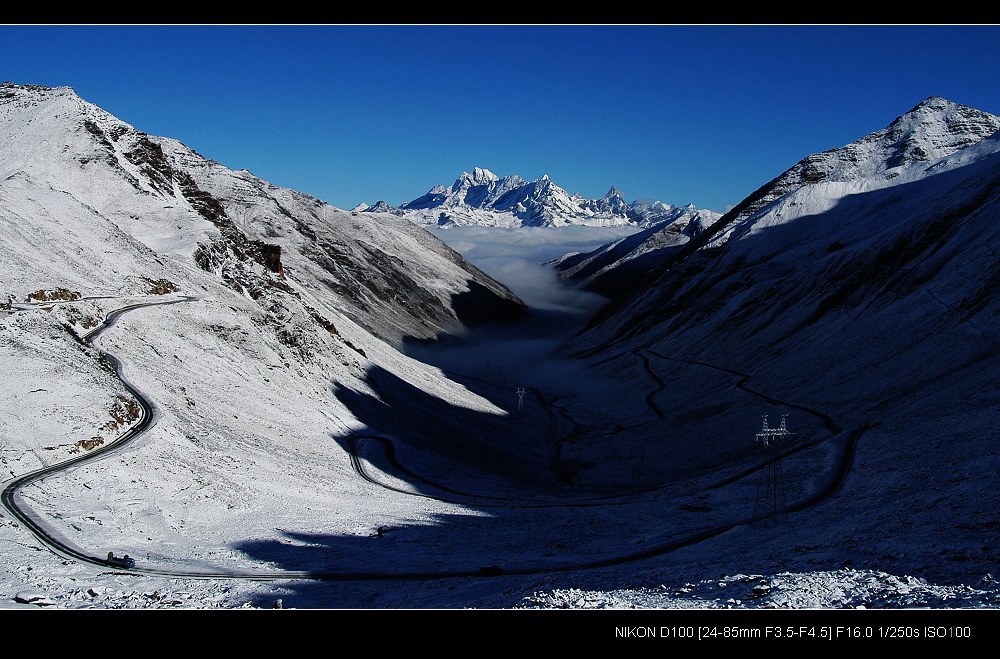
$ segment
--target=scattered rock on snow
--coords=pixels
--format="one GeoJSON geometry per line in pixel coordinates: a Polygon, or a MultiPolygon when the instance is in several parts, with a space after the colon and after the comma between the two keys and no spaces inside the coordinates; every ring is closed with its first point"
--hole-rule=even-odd
{"type": "Polygon", "coordinates": [[[33,604],[39,606],[52,606],[57,603],[44,595],[30,591],[21,591],[16,594],[15,599],[16,602],[24,604],[33,604]]]}
{"type": "Polygon", "coordinates": [[[33,603],[39,600],[45,599],[45,595],[30,591],[21,591],[16,594],[15,601],[19,603],[33,603]]]}

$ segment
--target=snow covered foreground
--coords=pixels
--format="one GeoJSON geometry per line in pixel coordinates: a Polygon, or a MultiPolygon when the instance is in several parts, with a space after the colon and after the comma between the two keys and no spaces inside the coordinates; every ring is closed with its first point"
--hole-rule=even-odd
{"type": "MultiPolygon", "coordinates": [[[[894,409],[898,388],[869,400],[896,413],[854,419],[848,390],[786,383],[763,358],[737,363],[738,349],[698,350],[696,345],[603,337],[615,354],[595,355],[591,368],[577,360],[514,360],[496,345],[522,350],[552,333],[575,330],[561,314],[541,315],[502,334],[464,333],[461,319],[517,318],[515,297],[417,227],[386,216],[355,217],[200,157],[173,140],[144,136],[64,89],[1,87],[0,262],[4,292],[15,299],[0,321],[0,426],[4,471],[12,477],[88,450],[80,442],[108,441],[128,424],[128,394],[91,347],[77,341],[112,309],[189,293],[198,300],[130,311],[95,342],[122,361],[125,374],[156,406],[156,425],[126,449],[24,488],[23,498],[61,538],[96,555],[128,553],[153,575],[102,568],[53,555],[6,514],[0,519],[0,602],[9,607],[132,608],[209,607],[335,607],[696,606],[996,606],[995,503],[982,484],[995,482],[998,465],[988,447],[994,425],[978,409],[997,389],[984,368],[963,387],[941,375],[950,402],[980,388],[946,417],[953,434],[909,450],[906,439],[941,426],[941,416],[922,415],[916,394],[894,409]],[[834,495],[775,524],[749,522],[758,485],[753,437],[761,414],[789,412],[789,403],[831,414],[845,429],[876,421],[861,437],[849,477],[834,495]],[[459,333],[476,349],[447,364],[429,351],[423,363],[403,354],[424,339],[459,333]],[[27,304],[29,293],[71,298],[79,290],[82,299],[27,304]],[[519,412],[513,389],[521,383],[530,389],[519,412]],[[242,575],[196,579],[172,575],[200,572],[242,575]],[[725,367],[746,370],[748,391],[725,367]]],[[[805,500],[828,482],[845,455],[846,434],[831,432],[817,414],[795,408],[789,422],[804,445],[784,462],[788,501],[805,500]]],[[[948,358],[965,356],[960,327],[944,332],[948,358]]],[[[917,358],[931,360],[940,344],[923,340],[917,358]]],[[[593,347],[600,324],[576,346],[593,347]]]]}
{"type": "Polygon", "coordinates": [[[527,598],[518,608],[568,608],[581,609],[604,608],[635,609],[740,608],[790,608],[794,609],[841,608],[922,608],[995,607],[1000,605],[1000,593],[995,580],[987,576],[976,586],[961,585],[953,586],[930,584],[926,580],[910,576],[896,576],[882,572],[846,568],[841,570],[798,573],[784,572],[768,576],[758,575],[736,575],[684,584],[680,587],[634,588],[608,591],[572,589],[538,593],[527,598]]]}

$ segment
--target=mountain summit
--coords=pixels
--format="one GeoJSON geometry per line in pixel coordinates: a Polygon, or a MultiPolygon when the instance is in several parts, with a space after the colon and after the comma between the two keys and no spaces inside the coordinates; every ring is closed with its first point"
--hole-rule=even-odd
{"type": "MultiPolygon", "coordinates": [[[[976,160],[995,149],[1000,122],[998,116],[933,95],[893,120],[889,125],[844,146],[807,156],[745,198],[725,215],[707,218],[678,232],[678,226],[665,224],[666,233],[648,230],[617,243],[609,243],[586,255],[569,254],[558,262],[564,278],[609,294],[634,291],[640,269],[648,285],[679,264],[687,274],[717,248],[734,247],[747,237],[767,232],[778,226],[789,225],[807,215],[819,215],[840,206],[847,197],[917,182],[976,160]],[[643,258],[629,264],[635,253],[643,258]],[[607,281],[619,282],[610,288],[607,281]]],[[[632,304],[629,294],[614,304],[614,309],[632,304]]],[[[612,314],[610,306],[603,315],[612,314]]],[[[831,239],[831,244],[843,242],[831,239]]]]}
{"type": "MultiPolygon", "coordinates": [[[[935,96],[926,99],[882,129],[844,146],[808,156],[753,193],[723,217],[719,224],[710,229],[709,233],[722,237],[731,229],[790,193],[820,185],[823,189],[836,188],[823,196],[831,200],[848,193],[884,187],[923,177],[931,163],[976,144],[1000,129],[1000,117],[935,96]]],[[[790,212],[785,208],[778,215],[790,212]]]]}

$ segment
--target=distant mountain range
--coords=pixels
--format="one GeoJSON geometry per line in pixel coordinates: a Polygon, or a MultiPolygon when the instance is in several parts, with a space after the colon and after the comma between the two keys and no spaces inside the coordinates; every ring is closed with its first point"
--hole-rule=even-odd
{"type": "Polygon", "coordinates": [[[371,213],[388,213],[404,217],[418,224],[443,227],[470,225],[511,228],[525,226],[540,227],[581,226],[627,226],[648,227],[670,218],[675,219],[698,211],[694,206],[675,206],[658,201],[634,201],[629,203],[613,185],[602,199],[592,199],[575,194],[571,195],[545,175],[540,179],[530,182],[517,175],[499,177],[490,170],[477,167],[471,173],[463,172],[450,187],[436,185],[425,194],[396,208],[381,200],[372,205],[360,204],[352,211],[371,213]]]}

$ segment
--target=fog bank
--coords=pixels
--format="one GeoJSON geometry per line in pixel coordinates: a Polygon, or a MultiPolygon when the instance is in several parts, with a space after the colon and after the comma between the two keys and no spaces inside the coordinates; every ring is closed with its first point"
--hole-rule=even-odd
{"type": "Polygon", "coordinates": [[[454,227],[432,230],[435,234],[479,268],[508,287],[528,304],[532,312],[526,320],[510,325],[468,329],[455,339],[408,346],[407,352],[418,359],[449,371],[494,382],[501,381],[512,389],[518,386],[531,386],[551,392],[580,394],[585,390],[607,390],[621,384],[596,374],[585,365],[577,361],[554,356],[558,347],[584,326],[589,317],[608,301],[603,296],[570,288],[560,282],[553,268],[543,264],[570,252],[587,252],[611,240],[634,233],[636,229],[581,227],[501,229],[482,227],[454,227]]]}
{"type": "Polygon", "coordinates": [[[635,233],[636,228],[604,227],[524,227],[516,229],[502,229],[487,227],[458,227],[431,230],[434,234],[486,273],[509,288],[530,306],[537,309],[565,311],[590,316],[608,300],[594,294],[565,287],[559,280],[553,267],[542,264],[560,257],[569,252],[588,252],[607,242],[635,233]]]}

